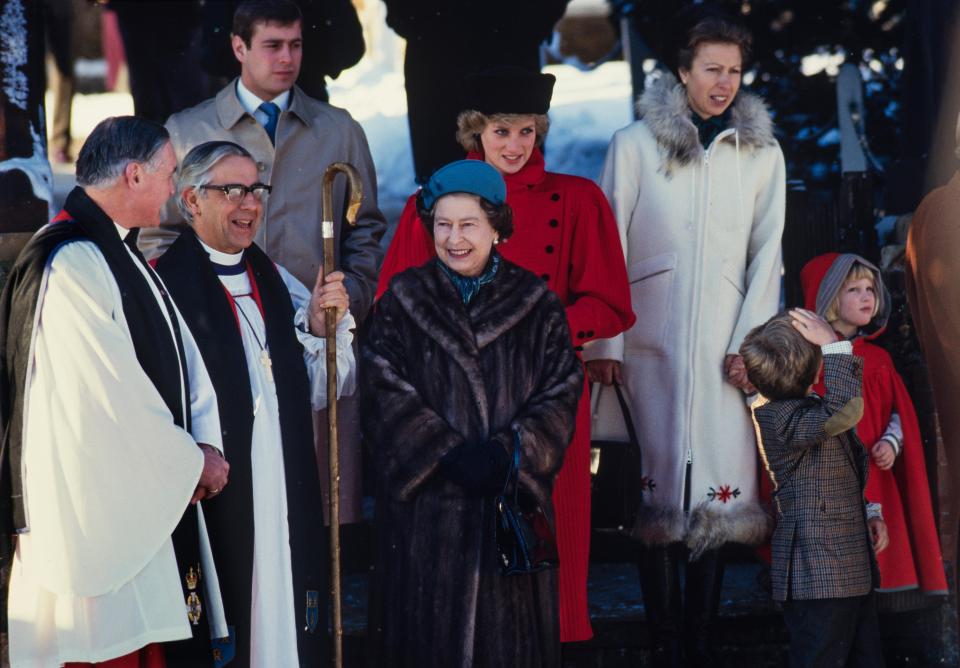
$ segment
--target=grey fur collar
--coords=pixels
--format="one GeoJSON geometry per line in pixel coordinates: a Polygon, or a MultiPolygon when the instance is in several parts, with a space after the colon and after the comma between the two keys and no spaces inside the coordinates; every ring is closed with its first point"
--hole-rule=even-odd
{"type": "MultiPolygon", "coordinates": [[[[684,88],[672,74],[665,73],[644,91],[637,103],[638,112],[658,142],[664,160],[663,169],[669,174],[675,166],[684,166],[703,156],[704,150],[700,143],[696,127],[690,118],[690,110],[684,88]]],[[[740,90],[731,108],[730,125],[739,135],[740,146],[752,149],[776,144],[770,113],[762,99],[756,95],[740,90]]],[[[736,141],[731,135],[722,141],[736,141]]]]}

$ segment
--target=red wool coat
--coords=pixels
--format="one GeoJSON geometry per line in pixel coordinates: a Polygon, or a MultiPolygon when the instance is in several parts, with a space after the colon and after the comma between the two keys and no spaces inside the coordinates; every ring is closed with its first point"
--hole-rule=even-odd
{"type": "MultiPolygon", "coordinates": [[[[886,315],[881,311],[868,327],[870,334],[853,339],[853,352],[864,359],[862,392],[864,403],[864,414],[856,428],[857,435],[869,452],[886,431],[893,411],[900,416],[903,437],[902,450],[891,469],[882,471],[869,456],[869,474],[864,494],[869,501],[880,503],[890,539],[889,547],[876,556],[881,576],[880,591],[894,591],[917,588],[926,593],[947,593],[947,586],[930,497],[930,492],[918,422],[910,396],[887,351],[869,341],[881,334],[886,324],[886,315]]],[[[819,287],[839,254],[830,253],[811,260],[801,273],[806,308],[822,313],[830,306],[834,296],[818,296],[819,287]]],[[[822,381],[813,389],[822,395],[825,390],[822,381]]],[[[889,299],[884,290],[877,288],[882,298],[889,299]]]]}
{"type": "MultiPolygon", "coordinates": [[[[575,347],[595,338],[608,338],[629,329],[634,323],[624,259],[615,219],[603,193],[591,180],[545,171],[543,154],[536,148],[528,162],[517,174],[504,176],[508,188],[507,200],[514,212],[514,235],[497,248],[503,256],[540,276],[563,302],[575,347]]],[[[553,490],[560,558],[559,585],[561,642],[588,640],[592,635],[587,608],[587,570],[589,557],[590,503],[589,457],[590,429],[589,396],[586,385],[578,407],[576,430],[553,490]]],[[[382,265],[377,292],[377,299],[386,291],[392,276],[410,267],[420,265],[434,256],[434,244],[416,213],[415,196],[410,196],[382,265]]],[[[468,159],[484,159],[481,153],[469,153],[468,159]]]]}

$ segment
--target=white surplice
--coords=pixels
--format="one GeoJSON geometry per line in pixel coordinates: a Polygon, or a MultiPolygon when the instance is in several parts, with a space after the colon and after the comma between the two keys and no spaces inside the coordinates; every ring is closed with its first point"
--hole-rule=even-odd
{"type": "MultiPolygon", "coordinates": [[[[254,551],[251,605],[251,668],[264,668],[300,665],[296,642],[297,606],[294,600],[282,439],[275,382],[283,382],[282,378],[270,379],[262,359],[266,338],[265,325],[258,306],[252,297],[249,276],[244,273],[218,277],[235,301],[247,365],[254,410],[251,451],[254,521],[254,551]]],[[[326,408],[326,341],[304,332],[311,292],[282,267],[276,266],[291,296],[296,316],[291,324],[304,348],[304,357],[311,388],[311,399],[314,409],[326,408]]],[[[356,384],[356,364],[352,349],[352,330],[356,325],[349,311],[337,325],[338,396],[353,394],[356,384]]],[[[242,260],[242,254],[224,254],[201,243],[215,264],[235,266],[242,260]]],[[[322,512],[318,507],[316,531],[323,531],[322,512]]]]}
{"type": "MultiPolygon", "coordinates": [[[[61,248],[45,268],[35,316],[30,365],[26,375],[23,447],[23,474],[28,531],[20,535],[12,567],[8,604],[10,657],[13,668],[58,666],[67,661],[98,662],[133,652],[146,644],[188,638],[191,633],[171,538],[199,480],[204,458],[197,441],[223,449],[215,393],[199,352],[186,324],[177,312],[188,368],[191,396],[181,398],[192,413],[192,436],[174,424],[172,415],[137,360],[117,283],[101,253],[91,241],[76,241],[61,248]]],[[[150,286],[169,327],[170,322],[162,300],[145,267],[133,259],[150,286]]]]}

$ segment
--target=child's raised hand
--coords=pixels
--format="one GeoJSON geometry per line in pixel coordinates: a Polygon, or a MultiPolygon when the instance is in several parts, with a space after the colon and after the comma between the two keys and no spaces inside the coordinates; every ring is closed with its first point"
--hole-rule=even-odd
{"type": "Polygon", "coordinates": [[[871,455],[878,468],[882,470],[887,470],[893,467],[896,458],[896,454],[892,445],[885,439],[881,439],[875,443],[871,449],[871,455]]]}
{"type": "Polygon", "coordinates": [[[723,368],[727,381],[748,395],[756,393],[756,389],[750,382],[748,378],[742,356],[735,354],[728,354],[725,358],[723,368]]]}
{"type": "Polygon", "coordinates": [[[796,308],[790,310],[791,321],[793,325],[804,337],[809,342],[819,346],[835,342],[837,339],[836,334],[831,326],[820,316],[815,313],[805,309],[796,308]]]}
{"type": "Polygon", "coordinates": [[[876,554],[882,551],[889,545],[889,539],[886,525],[882,518],[875,517],[867,521],[872,541],[873,548],[876,554]]]}

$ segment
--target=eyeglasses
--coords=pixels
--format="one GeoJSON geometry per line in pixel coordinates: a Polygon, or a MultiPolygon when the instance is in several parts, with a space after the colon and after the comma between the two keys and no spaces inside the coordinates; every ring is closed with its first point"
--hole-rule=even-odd
{"type": "Polygon", "coordinates": [[[251,193],[257,201],[263,202],[272,190],[272,186],[260,183],[255,183],[249,186],[241,184],[203,185],[199,188],[203,190],[215,190],[223,193],[231,203],[238,204],[245,198],[248,193],[251,193]]]}

